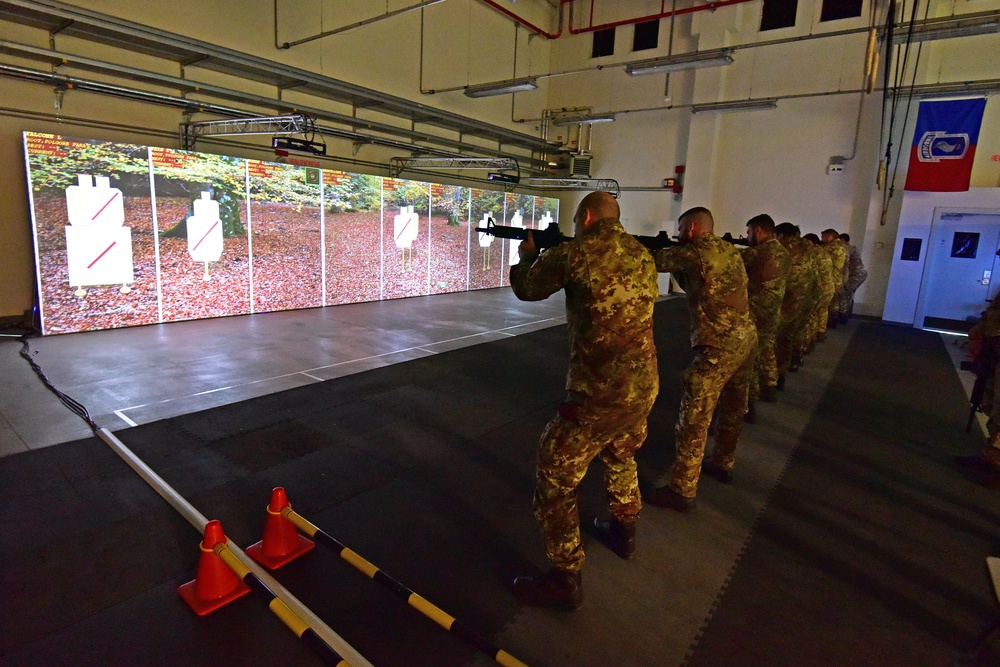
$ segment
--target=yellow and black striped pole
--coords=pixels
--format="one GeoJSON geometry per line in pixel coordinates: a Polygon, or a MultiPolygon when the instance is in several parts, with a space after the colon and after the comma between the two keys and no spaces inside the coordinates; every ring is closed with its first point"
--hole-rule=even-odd
{"type": "Polygon", "coordinates": [[[226,542],[220,542],[214,546],[213,550],[232,571],[255,593],[264,600],[268,607],[283,623],[327,664],[336,667],[350,667],[350,665],[305,622],[280,599],[247,567],[239,559],[230,549],[226,542]]]}
{"type": "Polygon", "coordinates": [[[289,505],[281,510],[281,514],[300,530],[326,547],[339,554],[342,559],[404,600],[412,607],[442,627],[506,667],[528,667],[524,663],[505,651],[496,647],[462,623],[396,580],[291,509],[289,505]]]}

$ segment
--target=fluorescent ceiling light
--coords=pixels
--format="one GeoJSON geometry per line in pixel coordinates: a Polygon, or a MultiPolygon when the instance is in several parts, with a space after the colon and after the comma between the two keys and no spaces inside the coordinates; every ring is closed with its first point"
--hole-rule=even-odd
{"type": "Polygon", "coordinates": [[[577,124],[588,124],[612,122],[616,120],[615,114],[609,113],[607,114],[572,116],[564,116],[554,117],[551,121],[553,125],[561,126],[577,124]]]}
{"type": "Polygon", "coordinates": [[[890,89],[889,94],[896,96],[917,98],[977,95],[988,95],[1000,93],[1000,79],[952,82],[917,85],[912,87],[906,86],[895,89],[890,89]]]}
{"type": "Polygon", "coordinates": [[[733,60],[729,49],[717,49],[719,50],[705,51],[667,56],[634,62],[626,64],[625,70],[628,75],[633,76],[661,73],[667,73],[698,68],[720,66],[731,64],[733,60]]]}
{"type": "MultiPolygon", "coordinates": [[[[1000,32],[1000,11],[989,11],[967,14],[962,14],[913,22],[912,41],[916,42],[995,33],[1000,32]]],[[[905,43],[910,37],[910,24],[906,23],[896,27],[893,34],[893,44],[905,43]]]]}
{"type": "Polygon", "coordinates": [[[477,98],[507,94],[519,92],[524,92],[537,89],[537,82],[535,77],[525,77],[514,79],[466,86],[463,93],[470,98],[477,98]]]}
{"type": "Polygon", "coordinates": [[[775,109],[777,105],[777,98],[768,98],[766,99],[737,101],[735,102],[723,102],[703,104],[696,104],[691,106],[691,112],[694,114],[705,112],[721,112],[751,110],[775,109]]]}

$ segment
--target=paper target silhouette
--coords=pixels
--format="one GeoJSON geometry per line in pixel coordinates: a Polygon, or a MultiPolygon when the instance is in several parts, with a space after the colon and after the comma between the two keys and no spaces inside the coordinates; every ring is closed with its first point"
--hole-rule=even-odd
{"type": "Polygon", "coordinates": [[[122,190],[110,187],[110,177],[79,174],[78,184],[66,187],[66,199],[69,224],[65,229],[66,238],[68,278],[71,287],[76,287],[75,295],[85,297],[88,291],[83,287],[121,284],[120,292],[124,294],[131,290],[129,284],[134,282],[134,264],[132,251],[131,228],[123,226],[125,220],[122,190]]]}

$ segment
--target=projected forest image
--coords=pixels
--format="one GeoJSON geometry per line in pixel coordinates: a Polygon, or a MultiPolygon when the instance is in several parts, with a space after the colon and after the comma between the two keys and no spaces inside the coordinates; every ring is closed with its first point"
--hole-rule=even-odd
{"type": "Polygon", "coordinates": [[[487,217],[498,223],[536,229],[558,220],[558,199],[168,149],[24,132],[35,243],[40,312],[43,334],[65,333],[175,321],[333,305],[506,286],[507,273],[518,243],[476,233],[487,217]]]}

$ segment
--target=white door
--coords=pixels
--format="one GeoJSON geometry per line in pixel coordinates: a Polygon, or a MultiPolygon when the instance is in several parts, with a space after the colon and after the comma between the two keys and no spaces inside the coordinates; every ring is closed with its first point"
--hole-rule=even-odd
{"type": "Polygon", "coordinates": [[[978,318],[987,305],[988,300],[1000,290],[1000,263],[995,253],[1000,245],[1000,212],[985,210],[958,210],[935,208],[914,327],[965,331],[970,327],[970,318],[978,318]]]}

